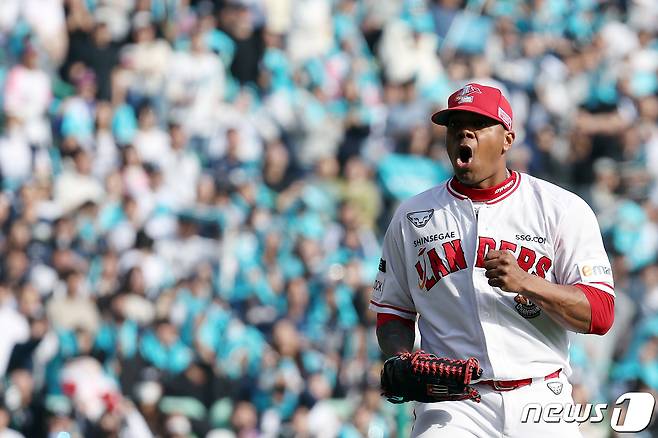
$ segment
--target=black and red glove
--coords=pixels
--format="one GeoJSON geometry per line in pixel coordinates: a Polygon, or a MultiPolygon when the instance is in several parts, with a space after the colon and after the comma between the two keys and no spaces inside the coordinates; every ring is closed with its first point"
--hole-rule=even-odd
{"type": "Polygon", "coordinates": [[[477,359],[472,357],[466,360],[445,358],[421,351],[400,353],[386,360],[381,373],[381,383],[382,393],[391,403],[402,403],[410,401],[418,401],[427,403],[443,401],[464,400],[470,399],[476,402],[480,402],[480,393],[468,384],[481,377],[482,370],[477,359]]]}

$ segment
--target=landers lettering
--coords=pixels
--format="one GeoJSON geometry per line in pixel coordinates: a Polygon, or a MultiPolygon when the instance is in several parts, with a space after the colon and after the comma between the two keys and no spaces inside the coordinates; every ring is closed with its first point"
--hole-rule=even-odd
{"type": "Polygon", "coordinates": [[[476,267],[484,268],[484,260],[487,253],[491,250],[508,250],[514,253],[517,258],[518,265],[526,271],[536,275],[544,279],[552,264],[552,260],[544,255],[538,254],[535,250],[519,245],[515,243],[503,240],[499,242],[494,238],[483,236],[479,236],[478,241],[476,267]]]}
{"type": "Polygon", "coordinates": [[[425,236],[420,237],[420,238],[413,241],[414,247],[418,247],[418,246],[427,244],[432,242],[439,241],[447,239],[454,239],[456,236],[456,232],[451,231],[444,233],[436,233],[431,235],[425,236]]]}
{"type": "Polygon", "coordinates": [[[466,262],[460,239],[456,239],[448,242],[444,242],[441,246],[444,256],[443,260],[439,255],[436,248],[432,248],[427,251],[425,247],[421,248],[418,254],[419,259],[415,265],[419,280],[418,285],[421,290],[429,291],[437,284],[440,279],[450,274],[467,268],[466,262]],[[429,260],[429,271],[427,266],[429,260]]]}

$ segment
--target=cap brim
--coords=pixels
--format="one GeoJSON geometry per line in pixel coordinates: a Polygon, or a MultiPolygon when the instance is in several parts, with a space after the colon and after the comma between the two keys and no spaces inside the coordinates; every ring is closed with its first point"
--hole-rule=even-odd
{"type": "Polygon", "coordinates": [[[492,119],[506,126],[503,120],[479,108],[471,106],[466,105],[462,105],[457,108],[447,108],[439,111],[433,114],[431,118],[432,122],[438,125],[446,126],[448,120],[451,115],[456,112],[467,112],[476,113],[492,119]]]}

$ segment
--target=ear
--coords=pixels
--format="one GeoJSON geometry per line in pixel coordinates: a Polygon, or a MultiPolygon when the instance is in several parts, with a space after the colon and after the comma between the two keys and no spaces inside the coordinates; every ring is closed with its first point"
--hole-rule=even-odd
{"type": "Polygon", "coordinates": [[[513,131],[507,131],[506,129],[503,142],[503,153],[506,153],[511,147],[515,139],[515,132],[513,131]]]}

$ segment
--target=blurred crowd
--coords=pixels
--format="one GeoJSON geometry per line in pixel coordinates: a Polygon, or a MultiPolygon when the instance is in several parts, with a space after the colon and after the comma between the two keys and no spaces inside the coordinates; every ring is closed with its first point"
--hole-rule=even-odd
{"type": "MultiPolygon", "coordinates": [[[[4,0],[0,1],[0,437],[299,437],[384,438],[408,435],[412,417],[409,406],[388,404],[379,396],[380,355],[375,336],[375,315],[366,309],[386,227],[397,202],[445,180],[452,172],[444,150],[444,128],[429,123],[431,111],[445,106],[448,94],[471,80],[503,87],[513,106],[517,140],[509,156],[510,167],[553,181],[583,196],[596,211],[613,264],[617,295],[616,326],[603,338],[573,335],[575,401],[612,401],[629,389],[658,392],[658,2],[647,0],[4,0]]],[[[607,429],[584,425],[586,436],[607,436],[607,429]]]]}

